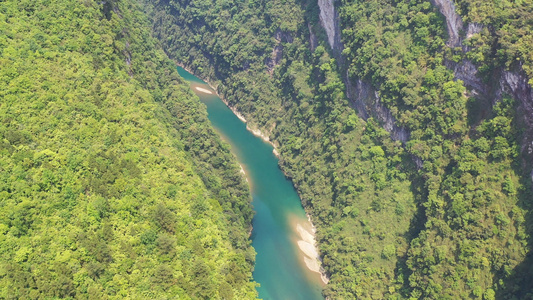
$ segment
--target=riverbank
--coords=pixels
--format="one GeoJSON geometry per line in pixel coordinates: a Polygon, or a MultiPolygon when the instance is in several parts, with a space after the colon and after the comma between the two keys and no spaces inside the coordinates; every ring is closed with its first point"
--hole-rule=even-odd
{"type": "MultiPolygon", "coordinates": [[[[249,125],[249,123],[243,115],[233,107],[229,103],[224,97],[223,95],[219,94],[218,89],[210,84],[209,82],[202,79],[209,87],[211,90],[196,86],[195,87],[193,83],[193,88],[201,92],[208,94],[214,94],[218,96],[222,101],[240,120],[246,124],[246,129],[252,133],[256,136],[261,138],[264,141],[270,144],[273,148],[273,154],[279,159],[279,152],[276,146],[270,139],[268,135],[264,134],[261,130],[252,128],[249,125]]],[[[195,74],[191,70],[179,63],[176,64],[181,67],[191,74],[195,74]]]]}
{"type": "MultiPolygon", "coordinates": [[[[200,92],[195,86],[215,91],[208,85],[182,68],[177,68],[181,76],[190,82],[192,89],[195,93],[206,106],[208,113],[208,117],[215,129],[226,142],[230,145],[242,168],[243,174],[249,181],[250,190],[253,198],[253,206],[256,213],[252,221],[253,229],[250,238],[256,253],[253,279],[261,285],[257,287],[259,298],[270,299],[323,300],[322,292],[324,285],[319,273],[311,271],[306,265],[304,257],[298,245],[297,231],[290,221],[294,219],[302,222],[302,226],[311,232],[312,227],[302,206],[301,200],[293,184],[282,171],[279,167],[279,161],[272,153],[274,148],[264,141],[269,141],[267,136],[256,130],[252,131],[247,125],[244,118],[224,101],[215,95],[200,92]]],[[[264,132],[272,132],[266,128],[264,132]]],[[[309,257],[308,264],[312,261],[309,257]]],[[[271,130],[276,126],[272,125],[271,130]]]]}
{"type": "Polygon", "coordinates": [[[195,87],[196,90],[203,93],[209,94],[213,94],[213,92],[207,89],[200,87],[195,87]]]}
{"type": "Polygon", "coordinates": [[[321,282],[325,285],[328,285],[329,279],[325,273],[325,271],[322,267],[322,262],[321,258],[317,249],[315,235],[316,230],[310,220],[309,215],[307,220],[301,220],[296,218],[292,218],[290,223],[295,232],[299,238],[296,239],[296,242],[300,251],[300,257],[303,258],[303,261],[306,267],[311,271],[319,274],[321,282]]]}
{"type": "MultiPolygon", "coordinates": [[[[300,256],[307,269],[320,275],[320,280],[324,285],[328,283],[329,279],[325,273],[325,271],[322,267],[322,261],[316,246],[315,233],[316,229],[312,223],[309,215],[307,215],[307,220],[303,220],[290,218],[290,222],[291,226],[299,238],[294,241],[300,250],[301,254],[300,256]]],[[[249,123],[243,115],[233,107],[229,103],[223,96],[218,93],[217,89],[208,82],[203,80],[210,90],[196,85],[203,85],[200,83],[192,83],[191,87],[198,91],[208,94],[216,94],[222,101],[240,121],[246,124],[246,129],[254,135],[260,138],[265,142],[270,144],[273,148],[272,153],[279,159],[279,153],[274,143],[270,140],[269,136],[265,135],[261,130],[249,127],[249,123]]],[[[241,164],[241,172],[245,177],[247,182],[250,184],[245,171],[241,164]]],[[[188,69],[181,65],[179,66],[192,74],[188,69]]]]}

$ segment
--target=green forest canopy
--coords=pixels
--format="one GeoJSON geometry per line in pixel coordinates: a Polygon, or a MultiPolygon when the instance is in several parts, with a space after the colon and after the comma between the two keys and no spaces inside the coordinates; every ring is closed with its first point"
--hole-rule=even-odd
{"type": "Polygon", "coordinates": [[[147,1],[141,6],[135,1],[5,1],[0,3],[0,298],[63,298],[67,297],[130,298],[255,298],[254,283],[250,281],[254,254],[247,235],[252,215],[248,190],[227,147],[209,126],[204,109],[177,76],[173,65],[150,35],[146,12],[153,22],[153,33],[168,54],[217,86],[221,94],[279,146],[281,168],[291,177],[316,225],[319,245],[330,281],[323,294],[332,299],[378,298],[517,299],[531,298],[531,184],[518,161],[520,133],[515,100],[505,95],[482,115],[477,108],[486,100],[469,97],[462,82],[454,79],[445,62],[469,57],[488,81],[501,68],[521,66],[531,79],[530,1],[457,1],[458,12],[469,22],[482,23],[486,29],[466,42],[474,50],[458,56],[457,51],[446,47],[445,20],[429,1],[340,1],[337,5],[345,48],[339,64],[328,51],[325,35],[318,23],[318,7],[315,1],[147,1]],[[393,140],[377,121],[360,119],[345,96],[345,73],[352,82],[360,79],[371,84],[394,118],[412,134],[405,144],[393,140]],[[310,32],[317,36],[318,44],[310,48],[310,32]],[[274,47],[282,56],[273,60],[274,47]]]}
{"type": "Polygon", "coordinates": [[[100,299],[164,299],[177,297],[181,299],[239,299],[256,297],[255,284],[250,278],[255,255],[247,238],[252,216],[249,192],[234,159],[207,122],[205,109],[178,75],[173,65],[150,35],[148,21],[136,1],[44,1],[2,1],[0,5],[0,299],[55,299],[59,298],[100,299]]]}

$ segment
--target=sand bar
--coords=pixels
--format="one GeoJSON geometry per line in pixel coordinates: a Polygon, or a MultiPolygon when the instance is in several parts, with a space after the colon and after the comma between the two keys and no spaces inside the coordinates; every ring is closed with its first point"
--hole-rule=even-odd
{"type": "Polygon", "coordinates": [[[200,92],[202,92],[208,94],[213,94],[213,92],[207,89],[200,87],[195,87],[196,90],[200,92]]]}
{"type": "Polygon", "coordinates": [[[301,237],[302,239],[302,240],[314,245],[315,241],[313,234],[306,230],[301,224],[297,224],[297,231],[301,237]]]}
{"type": "Polygon", "coordinates": [[[304,259],[305,263],[309,270],[314,271],[312,272],[320,273],[320,265],[318,261],[313,259],[307,258],[309,257],[304,257],[304,259]]]}
{"type": "Polygon", "coordinates": [[[325,275],[321,267],[321,262],[319,254],[316,247],[315,240],[313,233],[305,229],[301,224],[297,224],[296,229],[301,238],[297,242],[299,249],[303,252],[304,256],[304,260],[305,264],[309,270],[313,272],[320,273],[323,283],[327,284],[329,280],[325,275]]]}
{"type": "Polygon", "coordinates": [[[314,245],[304,241],[300,240],[297,242],[300,249],[306,256],[312,259],[316,259],[318,257],[318,253],[317,252],[314,245]]]}

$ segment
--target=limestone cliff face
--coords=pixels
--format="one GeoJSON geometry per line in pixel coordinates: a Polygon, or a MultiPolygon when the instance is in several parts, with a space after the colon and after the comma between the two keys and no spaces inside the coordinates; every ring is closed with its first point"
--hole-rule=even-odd
{"type": "MultiPolygon", "coordinates": [[[[372,117],[382,124],[383,127],[390,133],[393,140],[398,140],[405,143],[409,138],[410,134],[406,129],[398,126],[395,119],[389,109],[384,106],[380,100],[379,94],[372,85],[357,78],[350,78],[347,71],[343,78],[346,88],[346,96],[351,102],[353,106],[357,111],[359,116],[365,120],[372,117]]],[[[328,38],[328,42],[333,52],[333,54],[340,66],[340,70],[344,68],[345,59],[341,54],[343,47],[341,39],[339,15],[334,6],[334,0],[318,0],[318,4],[320,9],[320,23],[326,32],[328,38]]]]}
{"type": "Polygon", "coordinates": [[[439,8],[440,12],[445,16],[446,20],[449,39],[446,44],[450,47],[460,47],[462,43],[460,32],[463,28],[463,24],[462,19],[456,12],[454,3],[449,0],[433,0],[432,3],[439,8]]]}
{"type": "MultiPolygon", "coordinates": [[[[533,92],[527,78],[520,67],[513,71],[501,70],[495,79],[496,85],[483,82],[478,75],[478,70],[475,64],[468,60],[464,60],[458,63],[446,60],[445,65],[453,71],[456,79],[462,80],[473,96],[479,96],[491,99],[494,103],[500,99],[504,93],[511,95],[519,101],[520,107],[521,122],[526,130],[522,143],[522,152],[527,160],[533,161],[533,92]]],[[[377,119],[391,135],[392,139],[404,142],[409,139],[410,133],[404,128],[399,127],[391,113],[380,101],[379,95],[372,85],[357,78],[350,78],[347,73],[343,78],[345,83],[347,96],[357,110],[360,117],[366,120],[370,117],[377,119]]],[[[463,45],[463,41],[484,30],[483,25],[474,23],[465,24],[456,10],[453,0],[432,0],[432,2],[446,18],[447,29],[449,37],[446,45],[453,48],[460,47],[465,52],[472,50],[463,45]]],[[[341,40],[339,16],[335,8],[334,0],[318,0],[320,11],[320,23],[326,32],[329,44],[342,70],[345,59],[341,54],[343,47],[341,40]]]]}
{"type": "MultiPolygon", "coordinates": [[[[460,34],[462,31],[466,32],[466,38],[470,38],[475,34],[480,32],[483,28],[483,26],[475,23],[469,24],[465,27],[461,17],[455,10],[455,6],[452,0],[432,0],[431,3],[437,7],[446,20],[448,36],[449,36],[446,46],[454,48],[461,47],[464,52],[470,51],[467,47],[463,46],[463,42],[465,37],[460,34]]],[[[448,68],[453,70],[456,78],[462,80],[467,87],[471,88],[474,94],[485,94],[488,89],[477,75],[478,71],[476,66],[470,60],[464,60],[458,63],[450,61],[446,61],[445,64],[448,68]]]]}
{"type": "MultiPolygon", "coordinates": [[[[522,120],[521,125],[525,127],[526,131],[524,133],[523,140],[521,146],[521,151],[530,164],[533,160],[533,89],[528,83],[528,78],[521,69],[515,72],[507,71],[503,71],[500,81],[500,92],[506,93],[512,95],[515,99],[519,100],[519,115],[522,120]]],[[[533,179],[533,170],[532,172],[532,181],[533,179]]]]}
{"type": "Polygon", "coordinates": [[[279,64],[283,56],[283,43],[293,43],[293,38],[290,32],[284,32],[279,29],[275,33],[273,38],[274,42],[273,50],[271,56],[264,61],[265,64],[269,73],[272,73],[274,68],[279,64]]]}
{"type": "Polygon", "coordinates": [[[318,40],[315,33],[314,32],[311,23],[308,23],[308,27],[310,38],[309,36],[310,50],[313,51],[317,48],[318,44],[318,40]]]}
{"type": "MultiPolygon", "coordinates": [[[[521,146],[521,151],[524,156],[526,165],[533,161],[533,92],[532,88],[528,83],[528,79],[522,69],[521,65],[517,66],[513,71],[503,70],[496,72],[490,86],[483,82],[477,75],[479,69],[470,61],[464,60],[458,63],[447,61],[446,66],[453,70],[456,78],[462,80],[474,95],[480,95],[489,99],[494,103],[502,98],[503,94],[509,94],[519,101],[519,121],[525,130],[521,146]]],[[[483,30],[483,26],[480,24],[472,23],[465,25],[460,17],[455,10],[454,4],[452,0],[433,0],[432,3],[437,6],[446,19],[447,27],[449,38],[447,45],[451,47],[461,47],[464,53],[471,50],[467,47],[462,45],[464,40],[469,38],[483,30]],[[459,34],[461,31],[465,32],[464,37],[459,34]]],[[[531,174],[533,179],[533,171],[531,174]]]]}
{"type": "Polygon", "coordinates": [[[338,52],[342,51],[342,45],[340,35],[339,16],[335,8],[334,4],[334,0],[318,0],[318,4],[320,9],[319,17],[321,26],[325,29],[328,38],[328,42],[331,48],[334,52],[338,52]]]}

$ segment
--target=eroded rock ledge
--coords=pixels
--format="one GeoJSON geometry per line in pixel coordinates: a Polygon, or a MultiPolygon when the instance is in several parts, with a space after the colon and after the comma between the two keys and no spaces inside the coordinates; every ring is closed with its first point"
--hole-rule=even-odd
{"type": "MultiPolygon", "coordinates": [[[[470,61],[466,59],[458,63],[447,61],[446,66],[454,71],[455,78],[463,81],[470,90],[473,95],[480,95],[491,100],[493,104],[502,99],[504,94],[510,95],[519,102],[519,121],[525,130],[521,143],[521,152],[523,155],[523,165],[529,165],[533,159],[533,91],[523,70],[521,63],[512,70],[499,69],[493,77],[492,84],[490,87],[480,79],[478,75],[478,68],[470,61]]],[[[446,44],[450,47],[461,47],[464,53],[472,50],[462,44],[465,40],[482,31],[483,25],[475,23],[464,24],[460,15],[456,12],[453,0],[432,0],[432,4],[436,6],[446,19],[447,27],[449,38],[446,44]],[[460,36],[461,31],[465,33],[464,36],[460,36]]]]}
{"type": "MultiPolygon", "coordinates": [[[[398,126],[396,121],[389,109],[382,104],[379,94],[375,88],[370,84],[358,78],[350,78],[347,71],[344,77],[343,75],[343,80],[346,87],[346,95],[354,107],[357,111],[359,116],[365,120],[372,117],[382,124],[383,128],[390,133],[393,140],[398,140],[404,143],[410,138],[410,132],[406,129],[398,126]]],[[[342,45],[341,36],[339,15],[335,8],[334,0],[319,0],[318,3],[320,10],[320,23],[326,32],[328,38],[328,42],[332,50],[334,56],[342,70],[345,59],[342,55],[343,43],[342,45]]]]}

